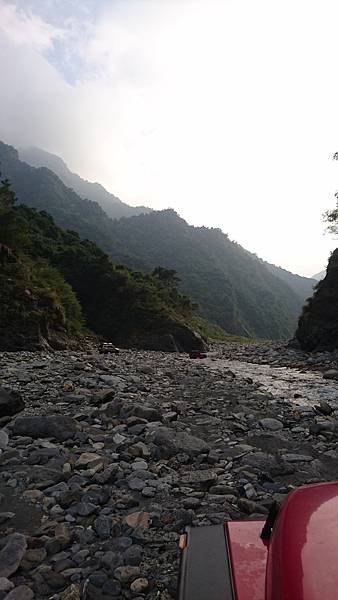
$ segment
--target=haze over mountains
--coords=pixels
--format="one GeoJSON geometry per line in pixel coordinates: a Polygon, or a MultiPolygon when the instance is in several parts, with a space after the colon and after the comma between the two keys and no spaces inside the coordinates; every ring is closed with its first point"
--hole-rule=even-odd
{"type": "Polygon", "coordinates": [[[116,261],[139,271],[150,271],[158,265],[176,270],[182,281],[181,289],[200,305],[200,314],[234,334],[270,338],[286,338],[293,335],[304,300],[312,295],[314,280],[299,276],[264,262],[228,238],[221,230],[189,226],[174,210],[154,211],[141,207],[129,207],[99,185],[88,182],[71,172],[60,158],[37,149],[20,150],[20,155],[35,165],[34,167],[19,159],[19,155],[13,147],[0,143],[0,158],[2,175],[9,178],[20,202],[51,214],[58,226],[76,231],[82,236],[94,241],[116,261]]]}
{"type": "Polygon", "coordinates": [[[144,213],[150,212],[152,209],[142,206],[132,207],[124,203],[118,198],[106,190],[101,184],[90,182],[71,172],[64,161],[60,157],[35,147],[25,147],[19,149],[19,155],[22,160],[34,167],[46,167],[55,173],[63,182],[67,186],[73,189],[80,197],[98,202],[106,212],[109,217],[114,218],[127,217],[144,213]]]}

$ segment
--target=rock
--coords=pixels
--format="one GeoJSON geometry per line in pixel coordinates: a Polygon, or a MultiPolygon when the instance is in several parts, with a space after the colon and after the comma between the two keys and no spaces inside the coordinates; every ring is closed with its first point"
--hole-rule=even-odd
{"type": "Polygon", "coordinates": [[[151,453],[148,447],[145,443],[141,442],[137,442],[128,448],[128,453],[132,456],[136,457],[149,458],[151,453]]]}
{"type": "Polygon", "coordinates": [[[148,465],[144,460],[140,460],[135,462],[131,465],[133,471],[137,471],[146,470],[148,469],[148,465]]]}
{"type": "Polygon", "coordinates": [[[4,430],[0,430],[0,450],[4,450],[7,448],[9,440],[8,435],[4,430]]]}
{"type": "Polygon", "coordinates": [[[62,592],[60,596],[60,600],[82,600],[81,587],[80,585],[76,584],[71,584],[67,589],[62,592]]]}
{"type": "Polygon", "coordinates": [[[136,405],[133,410],[132,414],[138,417],[145,419],[149,422],[154,422],[161,421],[162,419],[162,414],[159,410],[149,407],[142,405],[136,405]]]}
{"type": "Polygon", "coordinates": [[[179,479],[180,485],[191,487],[195,489],[207,489],[211,486],[216,483],[218,478],[216,473],[212,470],[208,469],[209,470],[195,470],[187,473],[183,473],[179,479]]]}
{"type": "Polygon", "coordinates": [[[129,527],[141,529],[146,528],[148,528],[150,523],[150,517],[149,513],[141,511],[137,511],[126,516],[124,520],[129,527]]]}
{"type": "Polygon", "coordinates": [[[149,581],[145,578],[138,578],[132,582],[130,586],[130,589],[133,594],[137,593],[137,594],[141,593],[141,594],[146,592],[149,586],[149,581]]]}
{"type": "Polygon", "coordinates": [[[8,391],[3,388],[0,388],[0,418],[14,415],[23,410],[25,406],[25,404],[21,396],[18,392],[12,391],[8,391]]]}
{"type": "Polygon", "coordinates": [[[321,399],[319,406],[315,406],[315,409],[320,413],[326,416],[327,416],[331,415],[334,411],[334,409],[326,402],[322,400],[321,399]]]}
{"type": "Polygon", "coordinates": [[[8,537],[7,542],[0,552],[0,577],[7,577],[11,575],[16,572],[20,565],[22,559],[25,553],[27,548],[27,544],[25,536],[19,533],[13,533],[8,537]]]}
{"type": "Polygon", "coordinates": [[[334,369],[330,369],[325,372],[324,371],[323,378],[326,379],[337,379],[338,377],[338,370],[334,369]]]}
{"type": "Polygon", "coordinates": [[[247,499],[245,498],[240,498],[238,501],[238,505],[239,509],[248,514],[258,513],[259,514],[266,514],[269,512],[266,508],[255,502],[247,499]]]}
{"type": "Polygon", "coordinates": [[[114,571],[114,575],[116,579],[123,583],[128,583],[137,579],[140,574],[140,570],[139,567],[135,566],[125,565],[127,566],[121,566],[115,569],[114,571]]]}
{"type": "Polygon", "coordinates": [[[18,585],[20,586],[16,587],[6,595],[5,600],[31,600],[34,598],[34,594],[31,588],[26,585],[18,585]]]}
{"type": "Polygon", "coordinates": [[[210,494],[219,495],[233,495],[235,491],[232,487],[225,484],[216,484],[218,485],[214,485],[209,488],[209,492],[210,494]]]}
{"type": "Polygon", "coordinates": [[[23,558],[24,562],[29,562],[35,565],[40,563],[46,558],[47,554],[46,549],[44,548],[35,548],[31,549],[28,549],[25,554],[23,558]]]}
{"type": "Polygon", "coordinates": [[[100,461],[103,465],[103,459],[100,455],[93,453],[85,452],[80,455],[80,456],[76,462],[75,465],[76,468],[88,467],[90,468],[94,465],[92,464],[96,464],[100,461]]]}
{"type": "Polygon", "coordinates": [[[25,490],[23,493],[23,497],[30,501],[28,502],[35,503],[42,499],[43,495],[43,492],[39,490],[35,489],[31,489],[33,490],[25,490]]]}
{"type": "Polygon", "coordinates": [[[201,500],[198,499],[198,498],[190,497],[192,498],[187,498],[183,499],[182,504],[184,509],[192,509],[194,510],[200,507],[201,505],[201,500]]]}
{"type": "Polygon", "coordinates": [[[162,456],[167,457],[173,456],[179,453],[185,453],[190,456],[196,456],[202,453],[208,453],[210,450],[210,446],[201,439],[184,432],[178,431],[164,427],[159,427],[149,434],[149,437],[159,449],[162,456]]]}
{"type": "Polygon", "coordinates": [[[142,559],[143,551],[142,546],[135,544],[133,544],[133,545],[126,549],[123,554],[123,559],[124,563],[133,566],[138,566],[140,563],[142,559]]]}
{"type": "Polygon", "coordinates": [[[14,588],[14,584],[5,577],[0,577],[0,592],[7,592],[14,588]]]}
{"type": "Polygon", "coordinates": [[[123,558],[121,552],[114,551],[110,550],[110,551],[104,553],[101,560],[102,564],[106,569],[113,570],[122,565],[123,563],[123,558]]]}
{"type": "Polygon", "coordinates": [[[264,418],[259,421],[259,422],[261,426],[265,429],[272,431],[276,431],[282,429],[284,424],[280,421],[276,419],[272,418],[264,418]]]}
{"type": "Polygon", "coordinates": [[[283,460],[293,463],[300,462],[309,462],[314,460],[315,459],[311,456],[305,455],[301,455],[289,453],[287,454],[282,455],[283,460]]]}
{"type": "Polygon", "coordinates": [[[73,438],[77,430],[77,424],[75,420],[69,416],[57,415],[53,415],[51,416],[24,416],[16,418],[13,429],[14,435],[27,435],[33,438],[53,437],[62,442],[69,439],[73,438]]]}
{"type": "Polygon", "coordinates": [[[94,528],[96,532],[101,539],[104,539],[109,538],[111,531],[112,526],[112,522],[110,518],[105,516],[100,516],[95,519],[94,524],[94,528]]]}
{"type": "Polygon", "coordinates": [[[76,511],[79,516],[84,516],[82,517],[88,516],[92,514],[97,511],[97,507],[95,504],[88,502],[82,502],[75,506],[76,511]]]}
{"type": "Polygon", "coordinates": [[[110,579],[104,583],[102,587],[102,590],[104,594],[106,594],[105,598],[114,598],[116,597],[121,598],[121,586],[119,582],[114,579],[110,579]]]}
{"type": "Polygon", "coordinates": [[[11,512],[2,512],[4,513],[0,513],[0,525],[2,525],[8,521],[14,518],[15,517],[15,513],[11,512]]]}

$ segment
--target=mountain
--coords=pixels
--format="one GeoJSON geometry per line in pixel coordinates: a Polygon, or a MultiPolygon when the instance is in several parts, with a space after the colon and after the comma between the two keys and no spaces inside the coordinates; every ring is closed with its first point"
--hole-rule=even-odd
{"type": "Polygon", "coordinates": [[[304,277],[297,274],[292,273],[280,267],[274,265],[267,262],[263,261],[267,269],[272,273],[284,281],[300,298],[303,301],[313,295],[314,286],[318,283],[317,282],[315,277],[311,278],[304,277]]]}
{"type": "Polygon", "coordinates": [[[19,157],[25,162],[34,167],[45,167],[54,172],[66,186],[74,190],[81,198],[95,201],[101,206],[108,216],[114,219],[116,218],[127,217],[151,212],[151,209],[143,206],[132,207],[124,203],[118,198],[106,190],[101,184],[87,181],[76,174],[70,171],[65,162],[58,156],[36,147],[24,147],[19,149],[19,157]]]}
{"type": "Polygon", "coordinates": [[[298,325],[296,333],[296,338],[299,342],[302,349],[308,351],[322,351],[327,350],[331,351],[338,348],[338,313],[337,309],[338,297],[338,247],[330,256],[326,273],[324,279],[318,282],[312,298],[310,298],[304,307],[298,325]]]}
{"type": "Polygon", "coordinates": [[[65,229],[70,229],[95,242],[116,261],[138,271],[150,271],[159,265],[168,269],[175,269],[182,280],[181,289],[200,305],[200,314],[235,335],[269,338],[288,338],[293,334],[306,294],[297,293],[280,277],[271,272],[262,261],[228,238],[221,230],[190,226],[172,210],[153,212],[112,221],[97,202],[82,198],[71,189],[65,186],[58,176],[47,168],[34,168],[19,160],[17,150],[0,142],[0,164],[3,175],[9,178],[20,201],[39,210],[45,210],[53,216],[57,225],[65,229]]]}
{"type": "Polygon", "coordinates": [[[314,275],[313,274],[313,279],[317,281],[318,281],[322,280],[325,276],[326,275],[326,271],[324,271],[326,270],[322,271],[314,275]]]}
{"type": "Polygon", "coordinates": [[[81,239],[77,233],[64,231],[55,225],[51,216],[23,205],[16,207],[14,195],[7,182],[2,182],[0,189],[0,350],[38,349],[48,344],[55,348],[63,348],[81,339],[91,331],[122,346],[159,350],[181,350],[204,349],[203,339],[194,332],[189,324],[194,318],[195,307],[188,297],[178,292],[177,287],[178,280],[174,272],[158,269],[152,274],[141,275],[121,266],[114,265],[109,257],[92,242],[81,239]]]}

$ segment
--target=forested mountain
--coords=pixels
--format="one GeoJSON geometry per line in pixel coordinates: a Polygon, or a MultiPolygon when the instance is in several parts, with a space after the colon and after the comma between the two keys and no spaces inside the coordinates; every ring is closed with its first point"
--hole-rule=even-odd
{"type": "Polygon", "coordinates": [[[124,347],[133,347],[162,350],[180,350],[203,349],[202,339],[191,329],[190,322],[194,320],[195,305],[188,298],[177,291],[178,278],[173,271],[157,269],[151,274],[135,273],[121,265],[115,266],[110,258],[94,243],[80,238],[77,233],[63,230],[56,226],[49,215],[23,205],[16,207],[14,195],[7,182],[0,182],[0,350],[38,349],[47,343],[56,348],[62,348],[81,339],[90,330],[124,347]]]}
{"type": "Polygon", "coordinates": [[[199,303],[201,314],[233,334],[275,338],[286,338],[292,335],[307,292],[303,296],[300,290],[296,293],[281,277],[273,274],[261,260],[232,241],[218,229],[198,228],[190,226],[172,210],[161,211],[112,221],[97,203],[80,198],[74,191],[66,187],[56,175],[46,168],[33,168],[20,160],[14,148],[0,143],[0,162],[3,175],[9,178],[20,201],[30,206],[49,211],[59,226],[77,231],[80,235],[96,242],[117,261],[135,270],[150,271],[158,265],[177,271],[182,280],[182,290],[199,303]]]}
{"type": "Polygon", "coordinates": [[[114,218],[126,217],[151,212],[151,209],[143,206],[132,207],[124,203],[118,198],[106,190],[101,184],[87,181],[71,171],[63,160],[56,155],[35,147],[25,147],[19,149],[19,157],[28,164],[34,167],[46,167],[55,173],[67,187],[71,188],[82,198],[96,201],[104,210],[109,217],[114,218]]]}
{"type": "Polygon", "coordinates": [[[338,249],[335,249],[330,256],[327,269],[324,273],[324,277],[317,283],[315,291],[313,295],[304,306],[298,325],[296,336],[302,349],[308,351],[331,351],[338,348],[338,314],[337,310],[338,288],[338,249]]]}
{"type": "Polygon", "coordinates": [[[314,286],[318,283],[317,282],[315,277],[311,278],[304,277],[290,272],[282,268],[264,261],[263,262],[269,271],[281,279],[290,286],[293,291],[303,300],[308,298],[313,295],[314,286]]]}
{"type": "Polygon", "coordinates": [[[286,338],[292,334],[304,300],[279,278],[272,274],[257,258],[229,239],[221,230],[195,227],[190,226],[171,209],[121,220],[113,224],[114,238],[124,243],[132,255],[143,256],[149,269],[158,264],[175,269],[182,279],[182,289],[199,303],[203,315],[235,334],[273,338],[286,338]]]}

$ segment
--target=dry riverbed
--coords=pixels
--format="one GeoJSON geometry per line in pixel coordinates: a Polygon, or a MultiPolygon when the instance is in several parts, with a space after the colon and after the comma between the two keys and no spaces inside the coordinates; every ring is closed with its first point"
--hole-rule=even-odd
{"type": "Polygon", "coordinates": [[[108,600],[113,598],[159,600],[175,599],[178,570],[177,540],[186,525],[220,523],[226,518],[263,518],[272,500],[282,500],[289,490],[302,483],[335,479],[338,472],[338,424],[335,413],[338,402],[338,382],[334,379],[323,379],[323,372],[335,369],[337,356],[324,353],[311,357],[281,345],[261,344],[257,346],[219,346],[204,360],[191,360],[184,355],[144,352],[121,351],[119,355],[102,356],[96,352],[0,353],[0,532],[0,600],[54,599],[59,600],[108,600]]]}

